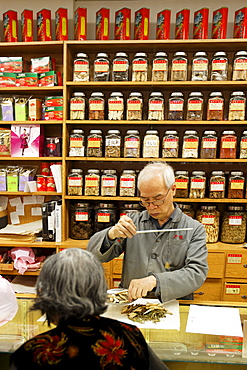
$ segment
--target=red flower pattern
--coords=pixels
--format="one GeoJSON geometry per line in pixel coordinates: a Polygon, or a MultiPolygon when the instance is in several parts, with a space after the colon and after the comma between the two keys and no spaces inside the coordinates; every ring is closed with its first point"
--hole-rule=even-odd
{"type": "Polygon", "coordinates": [[[127,351],[121,348],[124,347],[123,341],[119,339],[115,339],[113,335],[105,331],[101,331],[101,333],[105,339],[106,340],[98,340],[94,346],[92,346],[93,350],[94,351],[96,355],[101,356],[101,358],[100,362],[101,366],[105,366],[110,363],[116,365],[123,366],[122,362],[121,360],[127,355],[127,351]]]}

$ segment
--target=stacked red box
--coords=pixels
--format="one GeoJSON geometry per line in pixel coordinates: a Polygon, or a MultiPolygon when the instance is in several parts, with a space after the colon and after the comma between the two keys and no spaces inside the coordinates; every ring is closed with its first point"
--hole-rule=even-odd
{"type": "Polygon", "coordinates": [[[37,40],[40,41],[50,41],[52,40],[51,23],[51,11],[47,9],[41,9],[37,14],[37,40]]]}
{"type": "Polygon", "coordinates": [[[96,40],[109,40],[109,32],[110,14],[110,10],[106,8],[102,8],[96,12],[96,40]]]}
{"type": "Polygon", "coordinates": [[[130,26],[131,28],[131,9],[127,8],[123,8],[115,12],[115,40],[130,40],[130,35],[131,31],[130,26]]]}
{"type": "Polygon", "coordinates": [[[141,8],[135,12],[134,32],[134,39],[137,40],[148,40],[149,38],[149,29],[150,13],[150,9],[146,8],[141,8]]]}
{"type": "Polygon", "coordinates": [[[22,41],[25,42],[29,42],[33,41],[33,11],[31,10],[25,9],[21,14],[21,27],[22,41]]]}
{"type": "Polygon", "coordinates": [[[247,7],[245,7],[240,9],[235,12],[234,23],[234,33],[233,37],[236,38],[247,38],[247,7]]]}
{"type": "Polygon", "coordinates": [[[227,30],[228,9],[227,7],[223,7],[219,9],[218,9],[213,12],[212,29],[212,39],[224,39],[226,38],[227,30]]]}
{"type": "Polygon", "coordinates": [[[157,14],[156,36],[156,39],[161,40],[165,40],[170,39],[170,24],[171,14],[171,10],[167,9],[164,9],[164,10],[158,13],[157,14]]]}
{"type": "Polygon", "coordinates": [[[175,39],[188,39],[189,37],[189,26],[190,14],[190,10],[188,9],[184,9],[176,13],[175,35],[175,39]]]}
{"type": "Polygon", "coordinates": [[[86,40],[87,38],[87,8],[78,7],[75,11],[74,16],[74,39],[77,40],[86,40]]]}
{"type": "Polygon", "coordinates": [[[4,36],[4,40],[2,41],[9,42],[17,42],[18,40],[18,31],[17,16],[17,12],[12,10],[8,10],[7,12],[3,13],[3,22],[4,36]]]}
{"type": "Polygon", "coordinates": [[[194,13],[194,20],[193,35],[193,39],[207,39],[208,37],[208,25],[209,9],[207,8],[202,8],[194,13]]]}
{"type": "Polygon", "coordinates": [[[59,8],[55,13],[55,37],[57,41],[61,41],[68,40],[68,10],[65,8],[59,8]]]}

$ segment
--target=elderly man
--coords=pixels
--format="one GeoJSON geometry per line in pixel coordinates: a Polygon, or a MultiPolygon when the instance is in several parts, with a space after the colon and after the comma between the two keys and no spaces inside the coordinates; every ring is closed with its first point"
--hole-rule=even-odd
{"type": "Polygon", "coordinates": [[[184,214],[173,201],[176,191],[175,179],[172,167],[163,162],[154,162],[145,166],[138,176],[138,188],[140,192],[141,204],[147,209],[139,213],[135,213],[122,216],[116,225],[92,235],[88,245],[88,250],[94,253],[101,262],[107,262],[124,252],[123,267],[121,286],[128,289],[129,301],[146,296],[148,292],[152,292],[164,302],[173,299],[193,299],[193,292],[201,286],[206,278],[208,269],[207,262],[206,236],[204,226],[197,221],[184,214]],[[136,231],[147,231],[154,230],[154,232],[138,233],[136,231]]]}

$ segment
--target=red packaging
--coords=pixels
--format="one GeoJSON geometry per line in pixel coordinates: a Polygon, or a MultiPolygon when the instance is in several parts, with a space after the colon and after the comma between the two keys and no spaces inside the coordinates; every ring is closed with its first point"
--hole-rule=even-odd
{"type": "Polygon", "coordinates": [[[207,39],[208,37],[208,23],[209,9],[207,8],[203,8],[195,12],[194,13],[194,20],[193,35],[193,39],[207,39]]]}
{"type": "Polygon", "coordinates": [[[65,8],[59,8],[55,13],[55,39],[58,41],[68,40],[68,10],[65,8]]]}
{"type": "Polygon", "coordinates": [[[228,9],[227,7],[223,7],[219,9],[218,9],[213,12],[212,29],[212,39],[225,39],[226,37],[227,29],[228,9]]]}
{"type": "Polygon", "coordinates": [[[130,26],[131,28],[131,9],[127,8],[123,8],[115,12],[115,40],[130,40],[130,35],[131,31],[130,26]]]}
{"type": "Polygon", "coordinates": [[[110,10],[106,8],[101,8],[100,10],[96,12],[96,40],[109,40],[109,28],[110,14],[110,10]]]}
{"type": "Polygon", "coordinates": [[[21,14],[21,27],[22,41],[24,42],[28,42],[33,41],[33,12],[34,11],[25,9],[21,14]]]}
{"type": "Polygon", "coordinates": [[[134,32],[134,39],[137,40],[148,40],[149,38],[149,23],[150,13],[150,9],[146,8],[142,8],[135,12],[134,32]]]}
{"type": "Polygon", "coordinates": [[[27,86],[31,87],[34,86],[38,86],[38,73],[27,72],[25,73],[17,73],[16,76],[16,86],[27,86]]]}
{"type": "Polygon", "coordinates": [[[86,40],[87,38],[87,8],[78,7],[75,11],[74,16],[74,39],[77,40],[86,40]]]}
{"type": "Polygon", "coordinates": [[[17,16],[17,12],[12,10],[8,10],[7,12],[3,13],[3,22],[4,36],[4,40],[2,41],[9,42],[17,42],[18,40],[18,31],[17,16]]]}
{"type": "Polygon", "coordinates": [[[170,24],[171,14],[171,10],[167,9],[164,9],[164,10],[158,13],[157,14],[156,36],[156,39],[161,40],[165,40],[170,39],[170,24]]]}
{"type": "Polygon", "coordinates": [[[188,9],[184,9],[176,13],[175,36],[175,39],[188,39],[189,37],[189,26],[190,14],[190,10],[188,9]]]}
{"type": "Polygon", "coordinates": [[[46,181],[47,179],[47,191],[52,192],[56,191],[55,183],[54,178],[53,176],[47,176],[46,181]]]}
{"type": "Polygon", "coordinates": [[[47,9],[43,9],[37,13],[37,40],[40,41],[50,41],[52,40],[51,25],[51,11],[47,9]]]}
{"type": "Polygon", "coordinates": [[[41,174],[42,176],[46,176],[50,174],[50,163],[48,162],[42,162],[41,165],[41,174]]]}
{"type": "Polygon", "coordinates": [[[37,191],[47,191],[47,183],[46,176],[42,175],[37,175],[37,180],[36,178],[37,186],[37,191]]]}
{"type": "Polygon", "coordinates": [[[236,38],[247,38],[247,7],[243,7],[245,8],[240,9],[235,12],[234,25],[234,32],[233,37],[236,38]]]}

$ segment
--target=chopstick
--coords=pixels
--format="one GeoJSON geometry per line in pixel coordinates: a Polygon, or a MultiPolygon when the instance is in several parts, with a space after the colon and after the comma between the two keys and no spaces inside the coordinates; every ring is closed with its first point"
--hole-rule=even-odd
{"type": "Polygon", "coordinates": [[[163,232],[178,231],[193,230],[193,228],[179,228],[175,229],[164,229],[148,230],[140,230],[135,233],[139,234],[143,233],[158,232],[163,232]]]}

